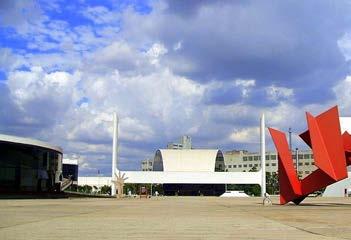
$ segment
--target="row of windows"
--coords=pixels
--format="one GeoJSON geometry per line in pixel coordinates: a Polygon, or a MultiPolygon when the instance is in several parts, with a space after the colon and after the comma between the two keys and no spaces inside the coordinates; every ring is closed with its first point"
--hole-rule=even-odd
{"type": "MultiPolygon", "coordinates": [[[[262,165],[260,164],[241,164],[237,165],[228,165],[227,168],[236,168],[239,167],[237,168],[245,167],[243,168],[248,167],[257,167],[262,165]]],[[[307,166],[311,165],[315,165],[315,163],[314,162],[310,163],[309,162],[305,162],[304,165],[307,166]]],[[[266,164],[267,167],[272,166],[277,166],[277,164],[276,163],[272,163],[270,164],[266,163],[266,164]]],[[[302,164],[300,161],[299,166],[303,166],[303,162],[302,164]]]]}
{"type": "MultiPolygon", "coordinates": [[[[228,165],[228,168],[240,168],[245,167],[243,168],[250,167],[258,167],[262,165],[260,164],[241,164],[237,165],[228,165]]],[[[277,166],[277,164],[275,163],[271,163],[271,166],[277,166]]],[[[266,165],[267,166],[269,166],[268,162],[266,165]]]]}
{"type": "MultiPolygon", "coordinates": [[[[314,155],[313,157],[313,154],[298,154],[298,158],[299,160],[302,159],[313,159],[314,155]]],[[[295,158],[296,160],[296,155],[295,154],[292,156],[294,160],[295,158]]]]}
{"type": "MultiPolygon", "coordinates": [[[[259,161],[260,159],[260,155],[256,155],[254,156],[245,156],[243,157],[243,161],[259,161]]],[[[276,160],[277,158],[277,156],[275,155],[266,155],[266,160],[276,160]]]]}
{"type": "MultiPolygon", "coordinates": [[[[256,155],[254,156],[245,156],[243,157],[243,161],[256,161],[260,160],[260,155],[256,155]]],[[[313,159],[313,154],[298,154],[298,158],[301,159],[313,159]]],[[[275,160],[277,159],[277,155],[266,155],[266,160],[275,160]]],[[[293,159],[296,159],[296,155],[294,154],[292,155],[293,159]]]]}

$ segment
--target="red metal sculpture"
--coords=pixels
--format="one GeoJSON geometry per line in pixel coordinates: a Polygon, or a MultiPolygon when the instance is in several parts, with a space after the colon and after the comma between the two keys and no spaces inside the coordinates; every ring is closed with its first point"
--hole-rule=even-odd
{"type": "Polygon", "coordinates": [[[315,165],[317,169],[309,175],[300,180],[296,172],[290,150],[284,133],[275,129],[269,128],[270,133],[272,137],[278,153],[278,171],[280,191],[280,204],[285,204],[291,201],[298,205],[302,201],[310,194],[340,180],[347,178],[347,165],[351,165],[351,135],[347,132],[341,134],[338,110],[337,105],[314,118],[309,112],[306,115],[308,126],[308,130],[299,136],[310,146],[313,152],[315,165]]]}

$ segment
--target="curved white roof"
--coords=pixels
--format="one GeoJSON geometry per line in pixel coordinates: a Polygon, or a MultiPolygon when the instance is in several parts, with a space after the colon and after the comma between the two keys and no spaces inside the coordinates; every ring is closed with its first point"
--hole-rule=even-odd
{"type": "Polygon", "coordinates": [[[0,134],[0,141],[10,142],[13,143],[24,144],[28,145],[37,146],[53,150],[57,151],[61,153],[63,152],[62,148],[48,144],[48,143],[37,140],[26,138],[19,137],[15,136],[0,134]]]}
{"type": "Polygon", "coordinates": [[[186,172],[190,171],[195,172],[215,172],[216,159],[219,153],[222,157],[222,153],[218,150],[206,149],[190,149],[184,150],[186,149],[181,150],[169,149],[161,149],[156,152],[154,166],[161,164],[163,164],[163,171],[166,172],[175,171],[186,172]],[[161,157],[158,156],[160,152],[161,157]]]}

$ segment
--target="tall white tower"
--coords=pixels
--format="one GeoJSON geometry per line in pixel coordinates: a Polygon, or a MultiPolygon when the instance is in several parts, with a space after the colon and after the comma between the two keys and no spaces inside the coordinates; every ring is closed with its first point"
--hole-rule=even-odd
{"type": "MultiPolygon", "coordinates": [[[[114,125],[113,130],[113,140],[112,159],[112,176],[111,180],[115,180],[115,175],[117,166],[118,150],[118,118],[116,113],[114,113],[114,117],[113,122],[114,125]]],[[[116,194],[116,189],[115,184],[112,184],[111,191],[111,196],[115,196],[116,194]]]]}
{"type": "Polygon", "coordinates": [[[265,118],[263,113],[260,120],[260,146],[261,164],[262,181],[261,184],[261,195],[263,198],[266,192],[266,171],[265,169],[266,165],[266,161],[265,154],[266,156],[265,143],[265,118]]]}

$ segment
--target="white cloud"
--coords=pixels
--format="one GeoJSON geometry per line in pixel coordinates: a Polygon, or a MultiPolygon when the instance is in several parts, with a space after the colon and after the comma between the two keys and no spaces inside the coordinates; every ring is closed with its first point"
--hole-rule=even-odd
{"type": "Polygon", "coordinates": [[[249,127],[251,128],[246,128],[232,132],[229,137],[230,140],[234,142],[241,143],[258,143],[259,137],[259,128],[257,127],[249,127]]]}
{"type": "Polygon", "coordinates": [[[294,93],[293,89],[282,87],[278,87],[274,85],[273,85],[266,88],[266,92],[269,98],[276,101],[277,100],[285,99],[289,99],[289,98],[293,97],[294,93]]]}

